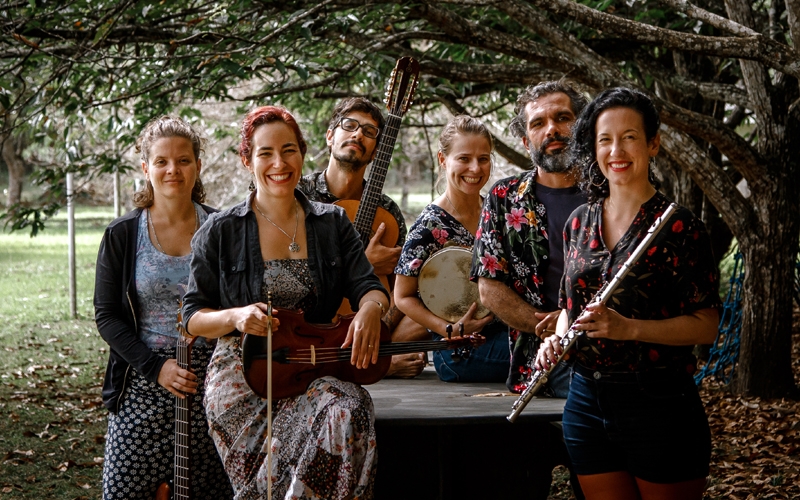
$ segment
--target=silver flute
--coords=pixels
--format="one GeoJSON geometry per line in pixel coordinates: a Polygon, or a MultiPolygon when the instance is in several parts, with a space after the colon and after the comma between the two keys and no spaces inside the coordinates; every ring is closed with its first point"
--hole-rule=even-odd
{"type": "MultiPolygon", "coordinates": [[[[588,305],[597,304],[605,304],[610,297],[659,232],[677,208],[676,203],[671,203],[661,216],[657,218],[648,230],[647,234],[628,258],[614,277],[600,288],[593,297],[588,305]]],[[[512,424],[517,418],[533,397],[547,381],[549,375],[553,369],[566,355],[575,344],[579,336],[583,335],[583,331],[575,329],[574,323],[558,343],[562,349],[561,354],[557,357],[556,362],[542,369],[534,372],[527,386],[512,406],[512,410],[507,418],[512,424]]]]}

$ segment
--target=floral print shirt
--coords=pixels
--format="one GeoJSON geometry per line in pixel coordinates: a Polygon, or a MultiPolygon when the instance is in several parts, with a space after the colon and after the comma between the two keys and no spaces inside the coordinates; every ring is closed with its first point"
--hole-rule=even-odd
{"type": "Polygon", "coordinates": [[[472,248],[475,238],[462,224],[449,213],[435,204],[429,204],[420,214],[411,227],[395,270],[395,274],[413,277],[418,277],[422,266],[429,257],[446,246],[456,245],[468,248],[472,248]]]}
{"type": "MultiPolygon", "coordinates": [[[[720,308],[718,270],[712,255],[710,240],[703,223],[688,210],[680,207],[661,230],[607,302],[608,307],[629,318],[649,320],[666,319],[689,314],[704,308],[720,308]]],[[[613,249],[607,249],[602,237],[603,200],[579,207],[571,216],[565,230],[565,269],[559,305],[568,311],[570,324],[575,321],[603,283],[613,278],[644,237],[656,218],[664,212],[672,200],[657,192],[653,197],[642,205],[631,225],[613,249]]],[[[645,371],[656,368],[669,368],[694,373],[696,366],[691,346],[672,346],[636,341],[619,341],[581,336],[577,342],[576,362],[592,370],[605,371],[645,371]]]]}
{"type": "MultiPolygon", "coordinates": [[[[513,290],[529,304],[537,308],[542,308],[545,302],[542,286],[549,255],[549,244],[547,232],[546,207],[535,197],[536,169],[518,175],[500,180],[492,188],[484,203],[481,221],[476,235],[470,279],[477,282],[480,277],[498,280],[513,290]]],[[[519,393],[525,388],[533,369],[533,364],[540,340],[534,334],[509,328],[509,340],[511,355],[511,365],[506,385],[511,391],[519,393]]]]}
{"type": "Polygon", "coordinates": [[[526,302],[536,307],[541,307],[544,300],[540,290],[544,266],[549,254],[546,223],[545,206],[534,197],[535,170],[498,181],[492,188],[485,201],[475,243],[471,279],[476,282],[479,277],[489,278],[503,282],[523,297],[526,302]]]}

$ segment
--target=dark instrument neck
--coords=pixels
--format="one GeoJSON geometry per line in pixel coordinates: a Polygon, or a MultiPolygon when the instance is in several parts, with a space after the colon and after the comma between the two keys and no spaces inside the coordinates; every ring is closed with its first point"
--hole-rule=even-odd
{"type": "MultiPolygon", "coordinates": [[[[190,424],[190,412],[191,396],[183,398],[175,397],[175,454],[174,471],[173,500],[190,500],[189,466],[190,424]]],[[[176,359],[179,367],[189,370],[191,366],[191,343],[181,335],[176,350],[176,359]]]]}
{"type": "Polygon", "coordinates": [[[366,185],[359,206],[354,223],[355,229],[358,231],[365,249],[370,240],[372,226],[376,211],[380,205],[386,176],[399,130],[402,117],[390,113],[383,131],[382,131],[377,153],[372,165],[366,185]]]}

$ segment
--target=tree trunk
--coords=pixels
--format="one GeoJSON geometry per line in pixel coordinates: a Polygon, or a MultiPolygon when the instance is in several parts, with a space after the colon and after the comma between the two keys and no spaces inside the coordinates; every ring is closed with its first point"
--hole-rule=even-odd
{"type": "Polygon", "coordinates": [[[7,199],[7,207],[10,207],[20,202],[21,198],[25,168],[23,160],[16,147],[16,142],[13,136],[9,135],[2,137],[2,153],[3,159],[8,167],[9,177],[7,199]]]}
{"type": "MultiPolygon", "coordinates": [[[[731,386],[735,393],[770,398],[799,396],[794,380],[791,363],[793,280],[800,230],[800,214],[798,210],[797,191],[798,181],[786,175],[778,175],[775,183],[767,183],[771,188],[771,197],[765,193],[753,194],[753,203],[758,205],[755,212],[762,230],[738,236],[741,250],[744,256],[745,270],[741,341],[738,365],[731,386]]],[[[798,171],[796,167],[797,160],[786,154],[778,164],[788,172],[798,171]]]]}

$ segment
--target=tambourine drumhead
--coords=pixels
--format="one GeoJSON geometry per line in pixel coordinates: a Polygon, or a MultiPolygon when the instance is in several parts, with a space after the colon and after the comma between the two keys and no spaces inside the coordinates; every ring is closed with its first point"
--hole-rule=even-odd
{"type": "Polygon", "coordinates": [[[479,304],[474,318],[479,319],[488,315],[490,311],[481,304],[477,284],[469,280],[472,257],[472,251],[466,248],[453,246],[442,249],[430,256],[422,266],[418,279],[418,288],[421,299],[427,308],[437,316],[452,323],[462,318],[473,302],[479,304]]]}

